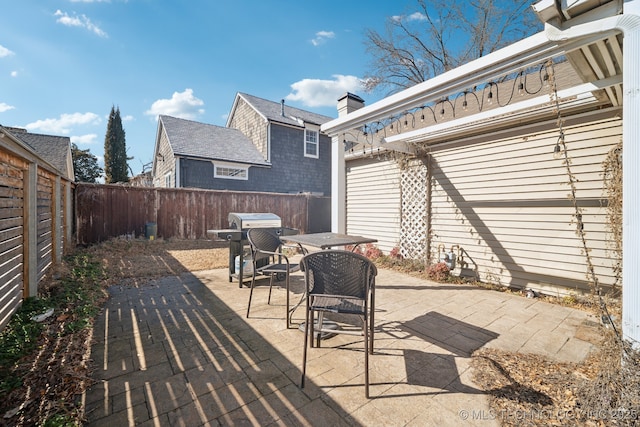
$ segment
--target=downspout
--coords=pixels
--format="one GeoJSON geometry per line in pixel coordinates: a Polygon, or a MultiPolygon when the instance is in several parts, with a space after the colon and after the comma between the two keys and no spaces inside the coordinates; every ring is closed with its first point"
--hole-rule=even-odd
{"type": "MultiPolygon", "coordinates": [[[[629,13],[601,19],[598,21],[575,25],[562,29],[545,23],[545,33],[550,41],[563,41],[608,31],[617,30],[624,34],[623,51],[623,198],[623,248],[622,261],[623,269],[622,334],[624,339],[632,344],[633,348],[640,348],[640,265],[637,261],[640,257],[640,192],[637,184],[640,180],[640,172],[637,166],[640,162],[640,92],[640,69],[639,65],[640,39],[640,16],[629,13]]],[[[640,13],[640,2],[635,0],[625,3],[625,10],[640,13]]]]}

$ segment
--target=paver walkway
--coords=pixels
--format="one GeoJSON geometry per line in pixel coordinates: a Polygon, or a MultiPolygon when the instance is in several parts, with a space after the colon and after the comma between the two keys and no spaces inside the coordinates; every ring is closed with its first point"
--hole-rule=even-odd
{"type": "MultiPolygon", "coordinates": [[[[323,348],[310,349],[305,389],[299,388],[303,335],[298,329],[286,329],[284,314],[285,290],[274,287],[271,306],[266,304],[268,286],[255,289],[251,318],[244,318],[249,290],[228,282],[227,269],[206,271],[159,279],[140,286],[113,286],[106,306],[95,327],[92,358],[97,368],[93,376],[98,382],[85,394],[86,416],[88,426],[152,425],[157,426],[244,425],[419,426],[500,425],[490,414],[485,394],[471,382],[470,353],[483,346],[507,350],[541,353],[561,361],[582,361],[593,346],[589,339],[600,332],[595,318],[581,311],[471,286],[433,283],[383,269],[377,277],[375,354],[370,357],[371,400],[364,397],[362,338],[342,334],[323,341],[323,348]]],[[[293,298],[299,298],[303,279],[299,272],[292,277],[293,298]]],[[[304,315],[302,307],[295,313],[294,320],[301,321],[304,315]]]]}

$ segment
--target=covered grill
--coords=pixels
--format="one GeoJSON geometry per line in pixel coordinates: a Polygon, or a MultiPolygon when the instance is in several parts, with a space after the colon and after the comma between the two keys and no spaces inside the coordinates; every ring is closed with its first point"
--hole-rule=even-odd
{"type": "Polygon", "coordinates": [[[247,235],[247,230],[251,228],[266,228],[274,230],[279,235],[288,235],[297,234],[299,230],[282,227],[282,223],[280,217],[272,213],[237,213],[233,212],[228,214],[229,229],[219,230],[208,230],[209,236],[229,241],[229,280],[231,283],[234,277],[238,278],[239,286],[242,287],[243,281],[250,278],[243,277],[244,265],[245,248],[248,244],[247,235]]]}

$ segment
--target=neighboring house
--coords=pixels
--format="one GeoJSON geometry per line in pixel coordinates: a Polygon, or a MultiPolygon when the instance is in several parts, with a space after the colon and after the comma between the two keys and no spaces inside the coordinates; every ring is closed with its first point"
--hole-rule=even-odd
{"type": "Polygon", "coordinates": [[[158,126],[152,172],[154,187],[182,187],[241,190],[245,189],[251,178],[249,169],[261,168],[269,166],[249,139],[236,129],[232,129],[164,115],[158,117],[158,126]]]}
{"type": "MultiPolygon", "coordinates": [[[[603,160],[623,141],[622,32],[625,20],[617,18],[619,3],[597,0],[580,2],[580,9],[555,10],[557,2],[545,1],[535,5],[547,27],[545,31],[370,105],[352,109],[320,128],[332,137],[333,172],[332,230],[377,238],[381,249],[388,253],[396,246],[404,257],[435,263],[456,256],[453,273],[514,288],[529,289],[557,295],[590,292],[594,276],[605,289],[616,283],[616,264],[608,245],[606,197],[603,187],[603,160]],[[565,145],[571,174],[569,175],[564,154],[565,145]],[[569,181],[575,179],[575,199],[569,181]],[[577,229],[581,220],[583,233],[577,229]]],[[[624,58],[637,65],[637,57],[624,58]]]]}
{"type": "Polygon", "coordinates": [[[153,187],[153,180],[152,173],[149,171],[143,172],[130,178],[128,184],[133,187],[153,187]]]}
{"type": "Polygon", "coordinates": [[[321,195],[331,195],[331,162],[330,139],[319,131],[321,125],[331,120],[331,118],[256,97],[240,93],[235,97],[226,128],[163,115],[159,117],[153,168],[153,181],[155,187],[189,187],[243,191],[256,191],[286,193],[309,193],[321,195]]]}
{"type": "Polygon", "coordinates": [[[69,137],[39,134],[29,132],[25,129],[12,127],[4,127],[16,137],[28,145],[39,155],[45,160],[62,173],[62,176],[72,181],[76,178],[74,176],[73,161],[71,151],[71,143],[69,137]]]}

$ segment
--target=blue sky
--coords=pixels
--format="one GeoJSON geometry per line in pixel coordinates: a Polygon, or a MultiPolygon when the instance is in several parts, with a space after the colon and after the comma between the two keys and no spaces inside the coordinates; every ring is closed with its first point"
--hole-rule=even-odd
{"type": "Polygon", "coordinates": [[[387,18],[396,15],[408,15],[416,11],[412,0],[181,0],[12,0],[3,6],[3,23],[0,27],[0,125],[27,128],[30,132],[68,136],[82,149],[88,149],[102,161],[108,113],[113,105],[120,108],[131,167],[136,174],[152,160],[159,113],[224,126],[236,92],[243,92],[278,102],[284,98],[289,105],[336,117],[336,98],[348,90],[359,95],[369,104],[381,98],[381,94],[365,93],[360,86],[370,60],[364,49],[365,30],[369,28],[381,31],[387,18]]]}

